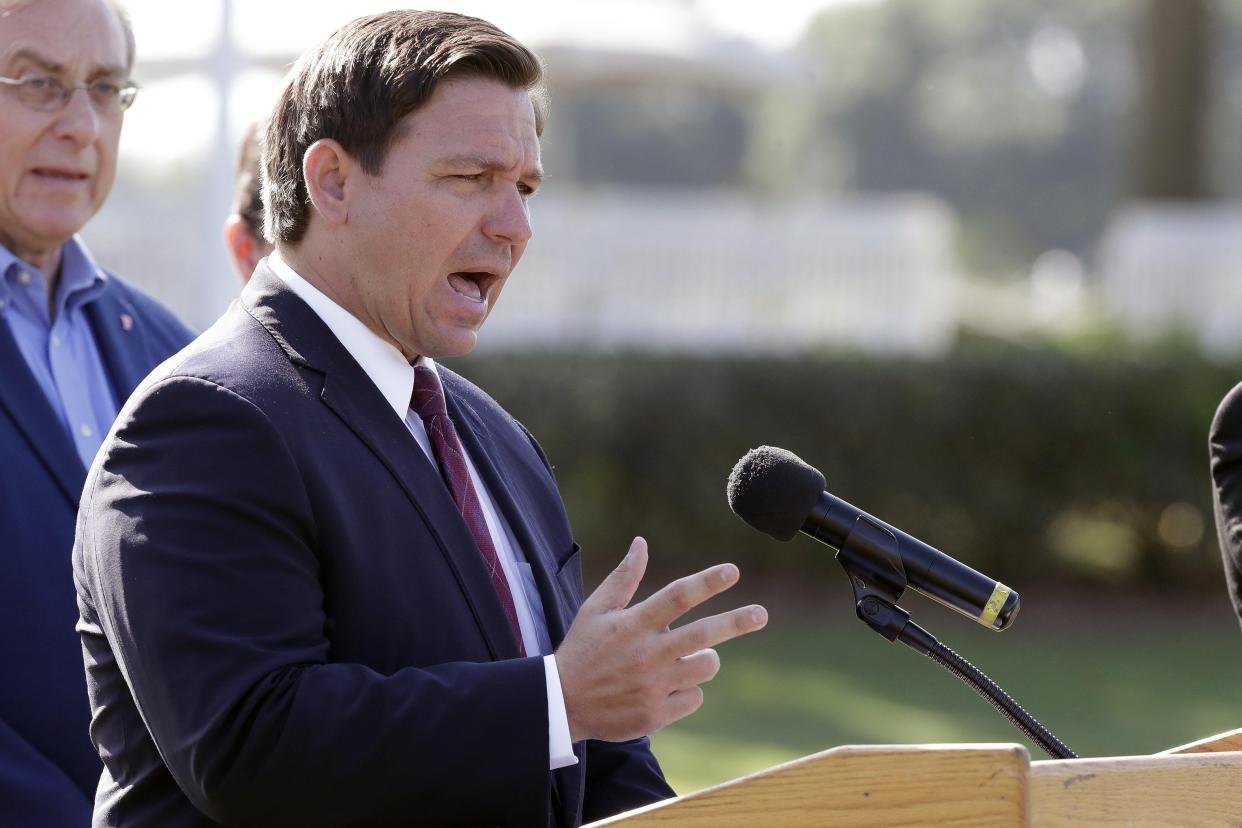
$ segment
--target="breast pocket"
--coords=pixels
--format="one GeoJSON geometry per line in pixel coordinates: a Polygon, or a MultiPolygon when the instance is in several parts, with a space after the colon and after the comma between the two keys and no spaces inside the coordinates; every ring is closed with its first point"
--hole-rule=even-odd
{"type": "Polygon", "coordinates": [[[574,612],[580,606],[584,598],[581,568],[581,548],[577,543],[573,543],[569,554],[559,563],[556,573],[556,578],[562,593],[572,599],[574,612]]]}

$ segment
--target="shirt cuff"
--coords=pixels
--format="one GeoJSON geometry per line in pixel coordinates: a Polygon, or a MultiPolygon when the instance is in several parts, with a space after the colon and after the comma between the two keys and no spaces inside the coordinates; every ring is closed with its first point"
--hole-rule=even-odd
{"type": "Polygon", "coordinates": [[[554,653],[544,656],[545,674],[547,693],[549,732],[549,769],[553,770],[577,764],[578,758],[574,753],[570,737],[568,719],[558,670],[554,653]]]}

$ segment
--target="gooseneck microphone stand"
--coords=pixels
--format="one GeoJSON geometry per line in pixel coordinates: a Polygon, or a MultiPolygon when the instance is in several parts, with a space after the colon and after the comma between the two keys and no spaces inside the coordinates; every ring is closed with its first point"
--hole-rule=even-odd
{"type": "Polygon", "coordinates": [[[908,585],[894,545],[889,546],[883,532],[869,532],[864,528],[863,532],[852,531],[841,545],[837,557],[849,577],[854,592],[858,617],[875,631],[890,641],[899,641],[931,659],[959,678],[987,701],[1024,734],[1054,759],[1077,758],[1076,754],[1026,711],[1006,692],[982,672],[911,620],[910,614],[895,604],[908,585]],[[867,554],[858,554],[857,546],[865,546],[867,554]],[[881,563],[876,563],[878,550],[881,563]],[[893,560],[884,561],[889,554],[893,560]]]}
{"type": "MultiPolygon", "coordinates": [[[[1054,759],[1077,758],[1076,754],[1026,711],[1004,690],[983,673],[924,629],[910,620],[910,613],[876,595],[868,594],[857,602],[857,615],[874,630],[891,641],[899,641],[935,661],[964,682],[985,699],[1033,742],[1037,744],[1054,759]]],[[[860,589],[852,578],[856,594],[860,589]]]]}

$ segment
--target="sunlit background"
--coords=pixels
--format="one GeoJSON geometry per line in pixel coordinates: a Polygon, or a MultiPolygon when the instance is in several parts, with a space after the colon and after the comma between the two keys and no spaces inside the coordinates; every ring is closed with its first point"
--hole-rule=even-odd
{"type": "MultiPolygon", "coordinates": [[[[537,239],[484,344],[497,348],[572,341],[591,346],[751,350],[834,345],[917,353],[942,353],[963,327],[1003,333],[1076,329],[1101,321],[1148,333],[1179,324],[1216,352],[1230,352],[1242,339],[1228,309],[1242,294],[1229,263],[1242,260],[1242,215],[1233,204],[1198,199],[1236,194],[1242,184],[1242,89],[1238,69],[1239,4],[948,2],[782,0],[761,6],[733,0],[571,0],[520,3],[483,0],[442,5],[489,18],[535,47],[547,60],[555,108],[544,145],[551,186],[536,205],[537,239]],[[1167,63],[1171,87],[1145,77],[1167,63]],[[1186,67],[1177,49],[1198,51],[1186,67]]],[[[201,327],[214,319],[234,293],[215,227],[228,208],[235,146],[246,124],[266,114],[290,61],[347,19],[391,4],[280,0],[133,0],[142,94],[127,119],[118,192],[86,235],[109,263],[154,291],[201,327]]]]}
{"type": "MultiPolygon", "coordinates": [[[[829,555],[808,540],[779,547],[727,514],[722,484],[734,458],[760,442],[787,446],[823,468],[835,492],[1020,589],[1025,608],[1012,632],[984,635],[911,596],[907,609],[978,662],[1083,755],[1152,751],[1242,724],[1240,635],[1225,596],[1211,513],[1206,434],[1216,402],[1242,375],[1242,9],[1238,0],[770,0],[528,1],[441,4],[490,19],[533,46],[546,59],[553,107],[543,146],[549,181],[532,205],[536,238],[483,333],[478,354],[460,365],[533,429],[554,461],[592,584],[637,531],[649,537],[663,575],[732,556],[742,564],[748,590],[772,609],[773,626],[754,642],[721,648],[725,666],[703,713],[656,737],[677,785],[693,788],[842,741],[1018,740],[1001,719],[933,667],[854,626],[847,585],[829,555]]],[[[117,191],[85,234],[98,259],[157,294],[199,328],[218,316],[239,289],[220,241],[241,130],[270,107],[288,63],[347,19],[387,4],[281,0],[131,0],[143,90],[127,119],[117,191]]]]}
{"type": "MultiPolygon", "coordinates": [[[[216,226],[228,209],[237,144],[246,125],[268,113],[291,61],[351,18],[401,4],[315,0],[192,0],[176,3],[138,0],[128,3],[140,49],[135,76],[143,86],[140,102],[127,116],[119,184],[109,207],[86,235],[107,260],[164,299],[201,327],[221,312],[234,293],[216,226]]],[[[656,181],[626,181],[637,159],[609,157],[617,147],[601,147],[603,158],[585,158],[576,166],[557,150],[563,145],[590,155],[593,139],[572,124],[574,116],[589,118],[591,105],[617,103],[618,92],[637,93],[629,103],[647,113],[648,126],[674,130],[695,120],[696,110],[678,112],[680,98],[695,100],[704,85],[713,90],[717,118],[732,118],[720,140],[724,152],[736,151],[741,123],[757,95],[797,73],[786,53],[827,0],[787,0],[778,14],[756,19],[747,3],[718,0],[697,2],[540,0],[518,3],[495,0],[441,3],[437,7],[487,18],[539,50],[548,59],[553,89],[580,105],[554,120],[545,150],[554,175],[553,197],[580,193],[580,185],[601,182],[671,185],[688,183],[713,190],[727,182],[710,180],[725,169],[705,169],[693,181],[658,180],[664,167],[678,167],[678,158],[646,172],[656,181]],[[585,163],[599,168],[576,174],[585,163]]],[[[549,222],[547,251],[573,232],[549,222]]],[[[515,313],[507,338],[520,337],[524,313],[515,313]]]]}

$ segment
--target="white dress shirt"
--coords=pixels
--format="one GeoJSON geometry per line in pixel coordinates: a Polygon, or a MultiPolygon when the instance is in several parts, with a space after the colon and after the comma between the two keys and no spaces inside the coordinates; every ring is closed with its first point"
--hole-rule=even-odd
{"type": "MultiPolygon", "coordinates": [[[[479,475],[473,461],[463,447],[471,480],[479,497],[487,525],[512,594],[526,652],[543,654],[547,692],[549,731],[549,765],[552,770],[578,763],[572,747],[561,684],[542,605],[531,568],[522,555],[513,534],[479,475]]],[[[322,320],[368,376],[412,434],[438,475],[438,466],[423,421],[410,407],[415,375],[414,368],[395,346],[385,341],[297,273],[274,252],[266,258],[270,267],[322,320]]],[[[420,357],[416,363],[437,370],[432,359],[420,357]]]]}

